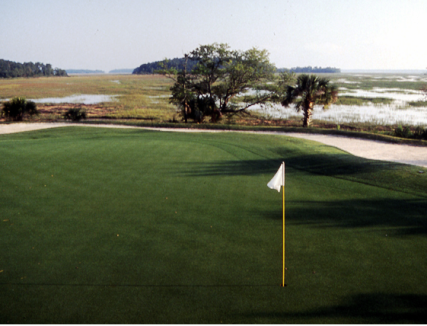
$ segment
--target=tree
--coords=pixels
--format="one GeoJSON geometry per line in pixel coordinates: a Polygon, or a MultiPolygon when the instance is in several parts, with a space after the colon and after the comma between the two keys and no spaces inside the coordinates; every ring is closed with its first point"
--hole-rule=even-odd
{"type": "Polygon", "coordinates": [[[245,51],[239,51],[231,50],[227,44],[219,44],[215,43],[210,45],[203,45],[186,55],[191,62],[197,62],[189,74],[185,68],[179,72],[174,68],[157,71],[174,78],[175,83],[172,89],[172,97],[171,102],[177,104],[182,109],[186,99],[188,116],[201,123],[204,117],[210,116],[212,122],[218,122],[225,114],[229,116],[247,112],[247,109],[256,104],[266,104],[277,94],[272,85],[276,82],[275,72],[276,68],[269,60],[267,51],[255,48],[245,51]],[[238,103],[232,100],[238,96],[240,97],[238,103]]]}
{"type": "Polygon", "coordinates": [[[197,113],[197,109],[191,110],[190,103],[192,101],[194,102],[195,97],[191,89],[191,85],[193,77],[187,73],[188,56],[186,53],[184,63],[182,69],[178,71],[175,67],[169,65],[169,60],[166,59],[158,64],[159,69],[155,72],[162,74],[171,79],[175,81],[174,85],[170,89],[172,93],[172,97],[170,102],[176,105],[181,112],[183,116],[185,123],[187,123],[189,115],[197,122],[202,122],[204,116],[197,113]]]}
{"type": "Polygon", "coordinates": [[[288,86],[284,97],[280,103],[285,107],[289,107],[290,104],[295,103],[295,107],[298,112],[302,110],[304,115],[303,122],[303,127],[309,127],[311,122],[311,118],[313,111],[314,105],[323,105],[323,109],[327,109],[330,104],[336,101],[338,93],[337,89],[335,85],[330,85],[330,81],[325,78],[320,78],[315,75],[310,75],[305,74],[298,76],[296,86],[288,86]]]}
{"type": "Polygon", "coordinates": [[[184,70],[185,65],[187,72],[191,72],[196,63],[196,62],[189,60],[187,56],[183,58],[166,59],[167,64],[165,66],[165,60],[142,64],[140,67],[136,68],[132,71],[132,74],[151,74],[155,73],[159,70],[174,68],[178,71],[184,70]]]}
{"type": "Polygon", "coordinates": [[[68,76],[66,70],[65,70],[59,68],[55,68],[54,71],[54,76],[68,76]]]}
{"type": "Polygon", "coordinates": [[[8,119],[15,121],[22,121],[25,115],[33,116],[38,114],[36,103],[29,101],[22,97],[14,97],[11,101],[3,103],[3,108],[1,113],[8,119]]]}
{"type": "Polygon", "coordinates": [[[215,44],[209,45],[201,46],[190,53],[190,58],[198,62],[193,72],[197,79],[192,88],[199,98],[208,98],[211,120],[215,122],[222,118],[223,114],[230,115],[246,112],[248,108],[256,104],[266,103],[273,95],[269,92],[256,92],[252,95],[246,93],[249,91],[261,90],[266,83],[274,81],[275,66],[269,62],[267,51],[254,48],[246,51],[234,51],[230,50],[227,44],[215,44]],[[247,94],[242,99],[245,104],[243,106],[233,103],[232,99],[239,95],[241,96],[247,94]]]}
{"type": "Polygon", "coordinates": [[[42,71],[44,76],[49,76],[53,75],[53,70],[51,64],[46,64],[46,65],[42,67],[42,71]]]}
{"type": "Polygon", "coordinates": [[[49,64],[44,65],[44,64],[38,62],[34,63],[33,62],[19,63],[11,61],[0,59],[0,78],[28,77],[53,76],[67,76],[66,71],[58,68],[52,69],[52,66],[49,64]]]}

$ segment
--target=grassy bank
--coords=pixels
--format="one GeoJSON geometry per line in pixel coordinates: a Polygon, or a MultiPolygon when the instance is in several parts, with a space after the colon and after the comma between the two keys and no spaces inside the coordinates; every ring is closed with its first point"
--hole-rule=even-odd
{"type": "Polygon", "coordinates": [[[2,203],[0,227],[0,323],[425,323],[427,300],[425,251],[427,230],[425,215],[427,207],[427,173],[419,174],[422,168],[358,158],[336,149],[309,141],[272,135],[224,134],[184,134],[147,131],[71,127],[0,136],[0,199],[2,203]],[[283,160],[287,163],[287,287],[281,289],[281,195],[265,187],[283,160]]]}

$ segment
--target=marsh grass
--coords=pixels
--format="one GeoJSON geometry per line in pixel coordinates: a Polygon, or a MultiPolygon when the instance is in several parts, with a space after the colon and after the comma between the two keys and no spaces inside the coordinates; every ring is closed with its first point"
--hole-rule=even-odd
{"type": "Polygon", "coordinates": [[[329,78],[333,83],[339,87],[343,87],[350,89],[371,90],[375,87],[384,88],[394,88],[403,89],[420,90],[422,86],[426,84],[427,80],[426,76],[422,75],[412,76],[409,79],[407,74],[327,74],[325,77],[329,78]]]}
{"type": "Polygon", "coordinates": [[[393,99],[387,98],[377,97],[379,98],[369,97],[356,97],[345,95],[343,96],[339,96],[337,102],[334,104],[339,105],[355,105],[362,106],[366,104],[391,104],[393,101],[393,99]]]}
{"type": "MultiPolygon", "coordinates": [[[[111,102],[105,102],[99,105],[105,108],[109,112],[105,117],[114,118],[120,117],[141,118],[142,119],[155,116],[158,119],[171,119],[176,112],[175,107],[170,104],[168,98],[171,81],[163,76],[153,75],[92,75],[90,76],[77,76],[53,78],[33,78],[29,79],[21,78],[0,80],[0,99],[6,99],[18,96],[22,96],[28,99],[38,99],[54,97],[64,97],[79,94],[94,94],[117,95],[117,101],[111,102]],[[154,102],[153,97],[157,97],[154,102]]],[[[52,119],[55,114],[51,115],[48,120],[52,119]]],[[[89,117],[94,115],[89,113],[89,117]]]]}
{"type": "Polygon", "coordinates": [[[409,102],[408,105],[418,107],[427,107],[427,101],[418,101],[414,102],[409,102]]]}
{"type": "MultiPolygon", "coordinates": [[[[21,78],[0,80],[0,101],[18,96],[22,96],[28,99],[37,99],[85,94],[102,95],[115,95],[115,101],[105,102],[85,107],[89,120],[93,119],[148,120],[160,123],[167,122],[181,121],[176,108],[169,103],[171,80],[159,75],[93,75],[87,76],[75,75],[70,77],[48,78],[33,78],[29,79],[21,78]]],[[[356,124],[360,123],[358,111],[364,107],[368,107],[379,114],[387,105],[398,111],[406,110],[408,115],[412,110],[427,106],[427,101],[413,99],[402,94],[411,95],[420,90],[427,82],[427,78],[423,75],[414,76],[391,74],[325,74],[321,77],[328,77],[340,90],[340,95],[337,102],[329,111],[342,110],[336,114],[337,118],[331,116],[332,121],[321,118],[325,124],[356,124]],[[388,89],[393,93],[401,94],[406,101],[395,102],[386,95],[388,89]],[[347,105],[354,108],[351,113],[344,112],[347,105]],[[345,121],[341,118],[345,115],[345,121]],[[364,95],[362,90],[367,91],[364,95]]],[[[280,106],[272,105],[263,109],[250,111],[251,115],[237,116],[225,119],[219,124],[268,125],[277,125],[277,118],[285,119],[279,125],[292,124],[297,124],[301,122],[301,116],[293,110],[285,110],[280,106]]],[[[38,121],[54,121],[61,120],[65,110],[80,104],[58,105],[40,105],[42,114],[34,119],[38,121]]],[[[379,117],[366,123],[370,124],[391,124],[387,121],[379,117]]],[[[237,105],[241,104],[245,97],[236,97],[231,101],[237,105]]],[[[409,122],[402,121],[405,125],[409,122]]]]}

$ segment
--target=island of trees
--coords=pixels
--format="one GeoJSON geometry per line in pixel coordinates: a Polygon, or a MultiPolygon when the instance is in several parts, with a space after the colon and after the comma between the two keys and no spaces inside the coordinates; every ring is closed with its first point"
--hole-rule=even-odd
{"type": "MultiPolygon", "coordinates": [[[[132,74],[151,74],[156,73],[156,71],[164,68],[169,69],[175,69],[179,71],[184,69],[186,63],[184,58],[173,58],[175,59],[170,59],[143,64],[137,68],[133,70],[132,74]],[[163,65],[166,64],[166,67],[163,65]]],[[[197,64],[197,60],[188,59],[186,67],[187,72],[191,72],[197,64]]]]}
{"type": "Polygon", "coordinates": [[[51,64],[44,64],[39,62],[33,63],[34,62],[19,63],[11,61],[0,59],[0,78],[30,77],[55,76],[67,76],[67,72],[65,70],[57,68],[52,68],[51,64]]]}
{"type": "MultiPolygon", "coordinates": [[[[183,70],[185,65],[185,58],[176,58],[172,59],[168,59],[161,61],[157,61],[143,64],[137,68],[134,69],[132,73],[135,74],[150,74],[157,73],[158,70],[161,70],[166,68],[169,69],[183,70]],[[166,63],[166,67],[164,66],[166,63]]],[[[280,68],[276,69],[276,72],[281,73],[285,72],[304,73],[340,73],[341,69],[333,67],[316,67],[307,66],[305,67],[293,67],[289,69],[285,68],[280,68]]],[[[197,60],[187,59],[187,72],[191,72],[197,64],[197,60]]]]}
{"type": "Polygon", "coordinates": [[[288,71],[296,73],[339,73],[342,71],[338,68],[332,67],[326,67],[324,68],[315,66],[315,67],[308,66],[306,67],[293,67],[290,69],[282,68],[278,69],[278,72],[283,72],[288,71]]]}

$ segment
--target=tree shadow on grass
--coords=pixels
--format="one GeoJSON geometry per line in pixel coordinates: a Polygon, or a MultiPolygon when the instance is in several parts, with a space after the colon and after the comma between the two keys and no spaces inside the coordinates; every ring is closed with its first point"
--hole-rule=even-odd
{"type": "Polygon", "coordinates": [[[346,299],[342,304],[298,313],[274,312],[254,312],[243,316],[249,318],[261,318],[265,323],[274,322],[281,322],[285,323],[288,319],[294,322],[311,323],[334,323],[333,319],[344,320],[348,320],[348,323],[365,323],[382,324],[395,323],[400,324],[407,323],[412,324],[427,323],[427,295],[403,294],[387,294],[379,293],[377,294],[357,294],[346,299]]]}
{"type": "Polygon", "coordinates": [[[181,170],[182,175],[188,177],[220,176],[232,176],[253,175],[257,175],[267,173],[274,173],[279,167],[282,161],[274,160],[237,160],[235,161],[225,161],[209,163],[187,163],[185,168],[181,170]]]}
{"type": "MultiPolygon", "coordinates": [[[[427,201],[422,199],[407,200],[403,199],[398,200],[394,199],[390,200],[384,199],[358,200],[347,200],[327,202],[307,201],[288,201],[286,204],[286,220],[295,225],[302,224],[320,228],[382,228],[387,229],[387,233],[391,235],[427,235],[427,201]]],[[[264,218],[282,219],[282,214],[281,209],[276,211],[258,212],[264,218]]]]}
{"type": "Polygon", "coordinates": [[[186,176],[222,176],[245,175],[256,175],[268,173],[275,173],[283,161],[285,161],[286,166],[297,170],[301,170],[316,174],[329,176],[344,175],[350,175],[364,173],[373,173],[387,169],[393,169],[396,164],[388,162],[375,161],[362,159],[349,159],[349,155],[341,154],[333,155],[313,154],[311,155],[297,156],[280,159],[233,160],[208,163],[187,163],[182,173],[186,176]]]}
{"type": "MultiPolygon", "coordinates": [[[[273,177],[282,162],[285,161],[286,167],[286,176],[291,177],[298,171],[315,175],[337,178],[397,191],[413,194],[418,196],[427,197],[427,174],[423,173],[418,173],[421,168],[402,164],[382,161],[369,160],[345,154],[311,154],[313,155],[292,156],[282,159],[231,160],[205,163],[186,163],[180,170],[179,174],[184,177],[227,176],[253,176],[266,174],[273,177]]],[[[270,181],[267,177],[266,182],[270,181]]]]}

